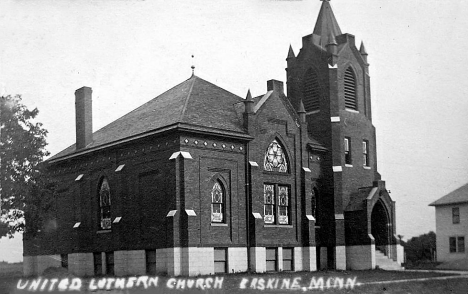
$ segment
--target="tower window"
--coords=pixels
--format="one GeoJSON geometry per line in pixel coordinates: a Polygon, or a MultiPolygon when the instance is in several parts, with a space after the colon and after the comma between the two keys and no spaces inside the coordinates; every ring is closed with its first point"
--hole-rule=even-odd
{"type": "Polygon", "coordinates": [[[345,160],[345,164],[351,165],[352,164],[351,155],[351,139],[349,137],[345,137],[344,140],[344,150],[345,160]]]}
{"type": "Polygon", "coordinates": [[[356,79],[355,74],[351,67],[348,67],[345,72],[344,81],[344,87],[345,107],[348,109],[357,110],[356,87],[356,79]]]}
{"type": "Polygon", "coordinates": [[[369,167],[369,145],[367,140],[364,140],[363,143],[363,166],[369,167]]]}
{"type": "Polygon", "coordinates": [[[304,97],[303,101],[306,112],[309,112],[319,110],[320,106],[320,94],[319,79],[317,74],[314,69],[309,69],[306,74],[304,79],[303,92],[304,97]]]}
{"type": "Polygon", "coordinates": [[[460,222],[460,212],[459,207],[453,207],[452,210],[452,223],[455,224],[459,224],[460,222]]]}
{"type": "Polygon", "coordinates": [[[215,223],[220,223],[224,222],[224,190],[222,184],[218,179],[214,184],[211,193],[211,198],[212,202],[211,207],[211,221],[215,223]]]}

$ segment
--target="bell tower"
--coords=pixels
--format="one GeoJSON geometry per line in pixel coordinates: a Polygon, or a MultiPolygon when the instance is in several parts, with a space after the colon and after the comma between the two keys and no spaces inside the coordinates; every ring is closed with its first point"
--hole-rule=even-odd
{"type": "MultiPolygon", "coordinates": [[[[351,244],[372,244],[371,229],[365,222],[368,217],[365,213],[359,221],[370,232],[363,231],[359,240],[352,236],[354,231],[350,226],[360,225],[350,211],[355,202],[358,203],[367,197],[366,190],[379,184],[386,193],[384,182],[380,181],[380,176],[377,170],[377,163],[375,129],[372,123],[368,55],[363,43],[357,49],[354,35],[342,33],[331,7],[329,0],[323,0],[313,33],[302,38],[302,48],[296,56],[291,46],[287,56],[287,91],[288,97],[295,108],[299,109],[302,101],[305,109],[309,135],[327,148],[329,152],[321,160],[321,177],[311,180],[320,193],[317,199],[320,209],[317,213],[318,223],[316,234],[318,247],[317,257],[321,268],[329,268],[344,269],[349,268],[350,261],[347,267],[347,258],[353,258],[348,253],[347,247],[351,244]]],[[[390,223],[394,223],[393,217],[389,217],[390,223]]],[[[391,204],[388,210],[394,210],[391,204]]]]}

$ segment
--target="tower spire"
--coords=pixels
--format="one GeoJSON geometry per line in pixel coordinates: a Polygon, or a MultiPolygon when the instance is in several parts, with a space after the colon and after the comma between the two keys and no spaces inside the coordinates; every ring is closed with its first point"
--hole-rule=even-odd
{"type": "Polygon", "coordinates": [[[342,33],[337,21],[332,10],[331,6],[329,2],[331,0],[321,0],[322,4],[313,33],[315,35],[320,36],[319,44],[323,49],[330,43],[328,39],[330,35],[335,37],[341,35],[342,33]]]}

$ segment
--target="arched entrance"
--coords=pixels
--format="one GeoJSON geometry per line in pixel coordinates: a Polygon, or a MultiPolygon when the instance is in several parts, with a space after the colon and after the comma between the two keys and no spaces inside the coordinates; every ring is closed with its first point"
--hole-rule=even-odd
{"type": "Polygon", "coordinates": [[[377,249],[381,251],[386,255],[388,255],[388,250],[390,243],[390,234],[389,227],[390,222],[387,211],[380,199],[374,206],[372,211],[371,218],[371,232],[375,240],[375,245],[377,249]]]}

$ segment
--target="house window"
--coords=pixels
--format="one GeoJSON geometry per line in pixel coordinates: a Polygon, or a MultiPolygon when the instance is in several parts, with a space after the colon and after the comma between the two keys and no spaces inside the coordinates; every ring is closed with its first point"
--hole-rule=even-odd
{"type": "Polygon", "coordinates": [[[284,185],[272,184],[264,184],[264,224],[276,224],[285,225],[289,224],[289,187],[284,185]]]}
{"type": "Polygon", "coordinates": [[[107,252],[105,253],[106,261],[106,274],[109,275],[114,275],[114,252],[107,252]]]}
{"type": "Polygon", "coordinates": [[[227,248],[214,248],[214,272],[217,273],[227,273],[227,248]]]}
{"type": "Polygon", "coordinates": [[[283,248],[283,271],[292,271],[294,270],[293,266],[294,254],[293,248],[283,248]]]}
{"type": "Polygon", "coordinates": [[[345,160],[345,164],[351,165],[352,164],[351,155],[351,139],[349,137],[345,137],[344,140],[344,150],[345,160]]]}
{"type": "Polygon", "coordinates": [[[94,271],[94,275],[98,276],[101,275],[102,275],[102,257],[101,252],[96,252],[94,253],[93,254],[94,271]]]}
{"type": "Polygon", "coordinates": [[[109,184],[107,178],[104,178],[101,183],[100,190],[99,188],[100,218],[100,228],[103,229],[111,229],[111,202],[110,189],[109,184]]]}
{"type": "Polygon", "coordinates": [[[264,169],[267,171],[273,171],[285,173],[288,171],[288,164],[284,150],[284,149],[275,138],[269,145],[265,154],[264,161],[264,169]]]}
{"type": "Polygon", "coordinates": [[[266,271],[276,271],[277,269],[277,248],[266,248],[266,271]]]}
{"type": "Polygon", "coordinates": [[[146,261],[146,273],[150,275],[155,275],[156,273],[156,250],[152,249],[154,250],[147,250],[145,251],[146,261]]]}
{"type": "Polygon", "coordinates": [[[220,223],[224,222],[224,191],[222,183],[218,180],[214,183],[214,184],[212,188],[211,195],[211,221],[214,223],[220,223]]]}
{"type": "Polygon", "coordinates": [[[344,90],[345,104],[345,108],[355,110],[357,110],[356,87],[356,79],[355,74],[352,68],[348,67],[345,72],[344,81],[344,90]]]}
{"type": "Polygon", "coordinates": [[[452,223],[455,224],[459,224],[460,222],[460,214],[459,207],[456,207],[452,208],[452,223]]]}
{"type": "Polygon", "coordinates": [[[61,254],[61,267],[68,269],[68,254],[61,254]]]}
{"type": "Polygon", "coordinates": [[[465,251],[465,240],[464,236],[461,236],[457,237],[449,237],[449,252],[452,253],[464,253],[465,251]]]}
{"type": "Polygon", "coordinates": [[[465,244],[464,237],[459,237],[457,238],[458,252],[465,252],[465,244]]]}
{"type": "Polygon", "coordinates": [[[369,167],[369,145],[367,140],[364,140],[363,143],[363,166],[369,167]]]}
{"type": "Polygon", "coordinates": [[[319,110],[320,106],[320,94],[319,79],[317,74],[314,69],[309,69],[305,76],[303,90],[303,94],[304,98],[303,100],[306,113],[307,112],[315,111],[319,110]]]}

